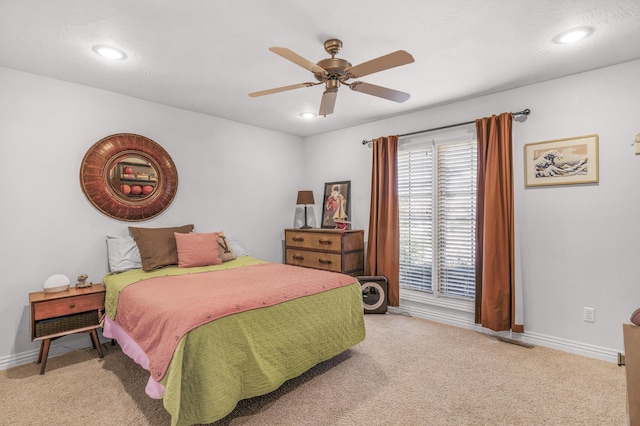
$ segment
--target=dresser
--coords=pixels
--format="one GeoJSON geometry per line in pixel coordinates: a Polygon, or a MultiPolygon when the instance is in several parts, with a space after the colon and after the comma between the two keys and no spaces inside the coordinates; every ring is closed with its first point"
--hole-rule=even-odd
{"type": "Polygon", "coordinates": [[[355,276],[364,275],[364,230],[357,230],[313,229],[285,229],[285,263],[287,264],[342,273],[355,276]]]}
{"type": "Polygon", "coordinates": [[[103,356],[96,329],[100,327],[105,300],[105,287],[101,284],[94,284],[88,287],[82,288],[72,287],[67,290],[53,293],[38,292],[30,293],[29,298],[31,314],[31,334],[32,340],[40,340],[41,344],[37,363],[41,363],[40,374],[44,374],[45,370],[51,341],[70,334],[85,332],[90,334],[93,346],[102,359],[103,356]]]}
{"type": "Polygon", "coordinates": [[[623,323],[624,357],[624,361],[626,378],[627,396],[627,413],[630,425],[636,425],[640,424],[640,326],[623,323]]]}

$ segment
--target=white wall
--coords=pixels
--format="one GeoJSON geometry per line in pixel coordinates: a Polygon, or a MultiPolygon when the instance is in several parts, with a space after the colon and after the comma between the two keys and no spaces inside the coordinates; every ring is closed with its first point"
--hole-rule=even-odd
{"type": "Polygon", "coordinates": [[[640,130],[640,60],[628,63],[427,110],[305,139],[305,158],[311,159],[305,168],[307,186],[316,190],[316,199],[322,199],[322,184],[334,180],[352,180],[352,219],[355,228],[367,230],[370,196],[371,150],[362,146],[361,140],[394,134],[401,134],[470,120],[503,112],[530,108],[532,113],[524,123],[513,122],[514,143],[516,223],[522,272],[525,336],[531,342],[613,361],[617,352],[623,352],[622,325],[640,304],[640,223],[640,156],[634,155],[633,139],[640,130]],[[531,188],[524,188],[523,147],[529,143],[589,134],[599,134],[600,180],[598,184],[531,188]],[[595,323],[583,322],[583,307],[595,307],[595,323]]]}
{"type": "MultiPolygon", "coordinates": [[[[54,273],[65,273],[73,279],[81,273],[88,273],[91,281],[100,281],[107,270],[105,234],[126,235],[128,224],[102,216],[86,199],[79,186],[80,161],[89,147],[104,136],[121,132],[139,133],[156,141],[170,153],[179,171],[179,191],[171,207],[160,216],[137,226],[169,226],[194,223],[198,231],[222,230],[239,238],[255,256],[273,261],[281,261],[283,228],[292,226],[297,189],[312,189],[315,193],[318,224],[324,182],[351,180],[353,228],[368,229],[371,150],[360,143],[362,139],[421,130],[528,107],[533,111],[525,123],[514,123],[516,220],[524,288],[525,337],[535,343],[611,360],[617,351],[623,352],[621,325],[640,304],[640,225],[636,220],[640,211],[640,160],[631,144],[640,127],[640,60],[629,63],[397,117],[301,140],[295,137],[151,103],[108,92],[0,68],[0,177],[4,185],[0,207],[0,337],[0,369],[36,358],[37,344],[30,342],[28,292],[39,291],[45,278],[54,273]],[[600,184],[524,189],[523,144],[594,133],[600,136],[600,184]],[[582,307],[595,307],[595,323],[582,322],[582,307]]],[[[64,351],[66,346],[90,344],[87,336],[60,339],[52,343],[52,354],[64,351]]]]}
{"type": "MultiPolygon", "coordinates": [[[[278,262],[282,260],[283,228],[292,226],[302,170],[302,139],[226,120],[151,103],[121,95],[0,67],[0,181],[4,184],[0,204],[0,337],[0,368],[33,359],[38,344],[30,342],[28,293],[41,290],[44,281],[50,274],[63,273],[73,279],[86,272],[92,282],[100,282],[107,271],[106,234],[127,235],[129,223],[108,218],[93,207],[81,191],[79,180],[80,165],[85,152],[100,139],[114,133],[137,133],[150,138],[165,148],[172,157],[178,169],[179,181],[177,196],[168,210],[152,220],[130,224],[135,226],[154,227],[195,224],[196,231],[208,232],[221,230],[238,238],[255,257],[278,262]]],[[[89,337],[81,334],[52,342],[52,354],[64,351],[64,346],[89,345],[89,337]]]]}

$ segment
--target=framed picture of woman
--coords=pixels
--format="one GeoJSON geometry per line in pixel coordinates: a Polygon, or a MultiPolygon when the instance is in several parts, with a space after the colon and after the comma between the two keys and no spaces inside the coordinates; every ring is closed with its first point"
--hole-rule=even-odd
{"type": "Polygon", "coordinates": [[[342,181],[338,182],[329,182],[324,184],[324,191],[323,210],[321,228],[327,228],[348,229],[350,213],[350,181],[342,181]]]}

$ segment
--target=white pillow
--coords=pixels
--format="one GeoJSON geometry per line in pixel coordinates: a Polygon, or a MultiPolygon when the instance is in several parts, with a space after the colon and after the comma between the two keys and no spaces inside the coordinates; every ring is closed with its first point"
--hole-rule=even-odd
{"type": "Polygon", "coordinates": [[[141,256],[137,245],[131,236],[121,237],[107,235],[108,258],[110,271],[114,273],[126,271],[132,269],[138,269],[142,268],[141,256]]]}
{"type": "Polygon", "coordinates": [[[248,252],[244,249],[238,240],[232,237],[225,236],[225,238],[234,256],[238,257],[243,256],[247,256],[248,252]]]}

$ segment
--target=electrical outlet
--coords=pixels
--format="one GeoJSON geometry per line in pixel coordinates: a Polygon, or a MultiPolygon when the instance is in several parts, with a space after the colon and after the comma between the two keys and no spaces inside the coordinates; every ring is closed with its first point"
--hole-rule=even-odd
{"type": "Polygon", "coordinates": [[[593,308],[588,307],[584,307],[583,316],[583,320],[589,322],[594,322],[595,320],[595,309],[593,308]]]}

